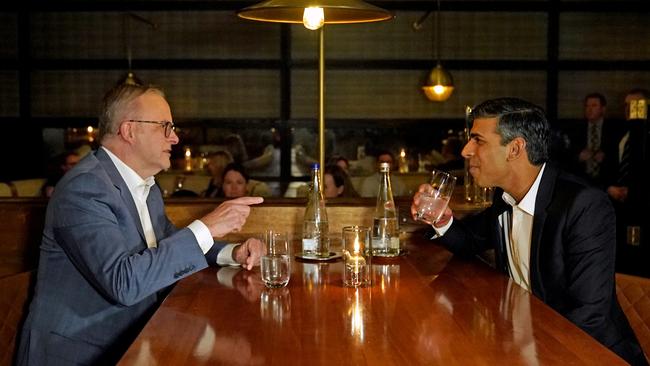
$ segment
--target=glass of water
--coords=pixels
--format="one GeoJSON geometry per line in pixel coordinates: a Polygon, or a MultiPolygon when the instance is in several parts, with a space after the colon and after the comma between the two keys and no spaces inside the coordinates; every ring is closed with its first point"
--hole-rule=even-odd
{"type": "Polygon", "coordinates": [[[451,198],[455,185],[456,177],[446,172],[438,170],[433,170],[431,180],[424,191],[420,193],[416,217],[416,219],[429,224],[432,224],[439,220],[443,214],[451,198]]]}
{"type": "Polygon", "coordinates": [[[287,286],[290,276],[290,263],[289,240],[286,232],[278,232],[271,230],[267,230],[263,236],[263,241],[265,248],[265,253],[261,259],[261,276],[265,285],[270,288],[277,288],[287,286]]]}

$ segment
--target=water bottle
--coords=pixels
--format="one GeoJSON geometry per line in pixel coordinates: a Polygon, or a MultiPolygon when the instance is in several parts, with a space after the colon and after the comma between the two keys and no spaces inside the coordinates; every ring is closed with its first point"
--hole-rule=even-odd
{"type": "Polygon", "coordinates": [[[372,252],[374,256],[393,257],[400,255],[401,249],[400,244],[398,222],[397,212],[394,201],[391,187],[390,174],[390,167],[389,163],[380,163],[380,182],[373,221],[372,246],[372,252]]]}
{"type": "Polygon", "coordinates": [[[320,173],[320,167],[318,163],[312,164],[311,177],[311,182],[307,205],[303,223],[302,248],[302,257],[326,258],[330,256],[328,231],[328,220],[324,201],[321,188],[320,173]]]}

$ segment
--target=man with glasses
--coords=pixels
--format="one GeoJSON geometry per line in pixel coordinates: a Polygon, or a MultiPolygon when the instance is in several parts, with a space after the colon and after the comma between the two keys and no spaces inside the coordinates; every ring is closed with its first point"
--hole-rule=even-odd
{"type": "Polygon", "coordinates": [[[245,197],[225,202],[205,216],[181,229],[176,228],[165,215],[161,193],[153,178],[155,174],[170,167],[171,147],[180,141],[174,130],[170,108],[161,90],[151,87],[117,85],[105,97],[99,124],[101,148],[85,158],[61,180],[48,205],[42,241],[35,294],[22,333],[18,355],[18,365],[115,364],[152,314],[170,285],[210,265],[239,264],[249,270],[258,263],[263,249],[259,240],[250,239],[239,245],[214,242],[213,237],[222,237],[243,227],[250,210],[249,205],[263,202],[261,197],[245,197]]]}

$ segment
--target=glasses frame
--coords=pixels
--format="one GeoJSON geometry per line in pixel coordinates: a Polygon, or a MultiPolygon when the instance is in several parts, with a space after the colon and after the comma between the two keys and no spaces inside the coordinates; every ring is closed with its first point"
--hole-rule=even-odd
{"type": "Polygon", "coordinates": [[[164,130],[164,134],[165,138],[169,138],[169,135],[170,137],[172,131],[175,131],[175,126],[174,122],[162,120],[164,121],[139,120],[134,120],[130,119],[132,120],[127,120],[127,122],[144,123],[153,124],[157,124],[163,126],[164,130]]]}

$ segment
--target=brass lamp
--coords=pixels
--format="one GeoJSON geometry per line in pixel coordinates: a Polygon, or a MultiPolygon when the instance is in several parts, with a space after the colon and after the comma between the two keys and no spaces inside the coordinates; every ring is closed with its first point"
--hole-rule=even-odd
{"type": "Polygon", "coordinates": [[[422,88],[426,96],[429,100],[439,102],[446,101],[451,95],[454,89],[453,81],[452,77],[442,66],[439,55],[439,48],[440,42],[439,38],[440,34],[440,23],[439,19],[440,9],[440,0],[437,0],[437,9],[435,14],[434,35],[434,44],[435,56],[437,63],[428,76],[426,84],[422,88]]]}
{"type": "Polygon", "coordinates": [[[319,129],[319,159],[321,167],[321,182],[324,168],[325,147],[324,96],[324,24],[335,24],[364,23],[388,20],[394,18],[391,13],[383,9],[364,2],[360,0],[267,0],[240,10],[236,13],[241,18],[258,21],[285,23],[302,23],[307,28],[313,30],[319,29],[319,111],[318,115],[319,129]]]}

